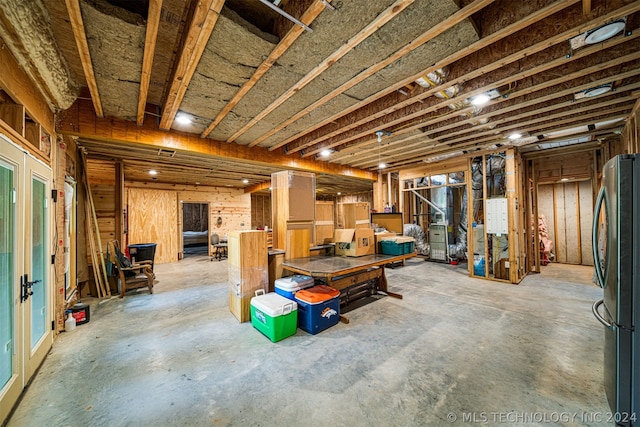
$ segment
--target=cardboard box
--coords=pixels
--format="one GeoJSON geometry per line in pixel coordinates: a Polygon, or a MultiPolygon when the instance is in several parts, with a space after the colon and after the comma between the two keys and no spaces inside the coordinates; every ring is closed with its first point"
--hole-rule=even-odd
{"type": "Polygon", "coordinates": [[[334,231],[335,251],[335,256],[351,256],[355,257],[375,254],[375,249],[374,230],[367,228],[360,228],[356,229],[338,229],[334,231]]]}
{"type": "Polygon", "coordinates": [[[504,258],[499,260],[495,263],[494,268],[494,278],[499,279],[509,280],[510,272],[509,268],[510,264],[508,259],[504,258]]]}

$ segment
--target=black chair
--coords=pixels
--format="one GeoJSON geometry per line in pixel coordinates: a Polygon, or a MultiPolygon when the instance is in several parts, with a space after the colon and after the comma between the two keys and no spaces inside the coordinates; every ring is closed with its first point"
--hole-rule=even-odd
{"type": "Polygon", "coordinates": [[[219,235],[216,233],[212,233],[210,240],[211,245],[213,248],[213,252],[211,258],[212,262],[214,258],[220,261],[224,258],[227,258],[227,242],[221,242],[219,235]]]}

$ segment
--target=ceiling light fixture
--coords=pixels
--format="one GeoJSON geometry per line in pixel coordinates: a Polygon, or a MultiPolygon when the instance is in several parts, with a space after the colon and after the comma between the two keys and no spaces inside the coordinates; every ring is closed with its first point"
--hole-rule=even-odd
{"type": "Polygon", "coordinates": [[[596,44],[604,41],[616,35],[620,32],[625,28],[626,24],[625,20],[616,20],[589,31],[586,34],[585,43],[590,44],[596,44]]]}
{"type": "Polygon", "coordinates": [[[490,101],[490,99],[489,95],[482,93],[470,99],[471,104],[475,106],[480,106],[484,105],[490,101]]]}
{"type": "Polygon", "coordinates": [[[605,85],[604,85],[589,89],[584,92],[585,97],[595,97],[606,93],[612,90],[612,86],[609,84],[605,85]]]}
{"type": "Polygon", "coordinates": [[[576,93],[574,93],[574,100],[577,100],[585,98],[591,98],[599,96],[604,94],[613,90],[613,85],[614,84],[610,83],[605,84],[586,89],[576,93]]]}
{"type": "Polygon", "coordinates": [[[184,124],[184,125],[193,123],[192,122],[192,118],[188,115],[183,113],[180,113],[176,115],[175,121],[179,123],[180,124],[184,124]]]}
{"type": "Polygon", "coordinates": [[[249,183],[249,180],[247,179],[244,179],[243,178],[242,183],[246,184],[249,183]]]}
{"type": "Polygon", "coordinates": [[[376,136],[377,136],[379,160],[378,169],[382,169],[386,168],[386,164],[381,161],[381,146],[382,136],[384,133],[384,131],[376,131],[376,136]]]}
{"type": "Polygon", "coordinates": [[[155,170],[149,170],[148,173],[153,176],[157,175],[158,172],[155,170]]]}
{"type": "Polygon", "coordinates": [[[326,157],[330,156],[333,152],[333,150],[329,149],[324,149],[319,153],[321,157],[326,157]]]}
{"type": "Polygon", "coordinates": [[[508,136],[508,139],[513,140],[511,141],[516,140],[522,137],[522,134],[520,133],[515,132],[508,136]]]}

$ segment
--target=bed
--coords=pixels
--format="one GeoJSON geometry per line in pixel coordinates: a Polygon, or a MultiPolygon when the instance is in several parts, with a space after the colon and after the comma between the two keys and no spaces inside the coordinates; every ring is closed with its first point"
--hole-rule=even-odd
{"type": "Polygon", "coordinates": [[[209,239],[208,235],[208,231],[183,231],[183,246],[197,246],[208,245],[209,239]]]}

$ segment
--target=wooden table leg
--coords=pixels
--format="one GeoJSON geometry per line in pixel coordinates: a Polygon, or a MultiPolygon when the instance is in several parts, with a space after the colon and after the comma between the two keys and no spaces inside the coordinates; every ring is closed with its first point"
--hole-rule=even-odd
{"type": "Polygon", "coordinates": [[[384,266],[379,267],[382,269],[381,275],[378,280],[379,280],[378,287],[380,291],[389,296],[392,297],[399,299],[403,299],[403,296],[400,294],[388,291],[388,284],[385,273],[384,266]]]}

